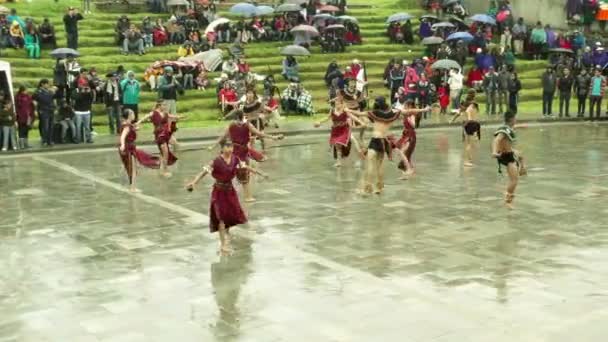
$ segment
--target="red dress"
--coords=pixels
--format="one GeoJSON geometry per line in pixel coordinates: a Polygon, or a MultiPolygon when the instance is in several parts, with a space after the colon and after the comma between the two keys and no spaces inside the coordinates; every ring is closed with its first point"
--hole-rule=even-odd
{"type": "MultiPolygon", "coordinates": [[[[410,119],[410,116],[405,116],[403,122],[404,127],[401,138],[396,142],[396,147],[400,149],[409,143],[407,149],[403,152],[410,163],[416,146],[416,140],[417,140],[415,128],[410,119]]],[[[399,169],[406,170],[406,165],[402,160],[398,166],[399,169]]]]}
{"type": "Polygon", "coordinates": [[[148,168],[157,169],[160,167],[160,159],[136,148],[135,142],[137,137],[136,131],[133,125],[129,124],[122,126],[121,133],[124,129],[129,128],[129,132],[126,137],[125,144],[125,149],[123,153],[119,148],[119,154],[123,164],[128,174],[129,180],[129,184],[132,184],[133,159],[131,158],[133,157],[143,166],[148,168]]]}
{"type": "Polygon", "coordinates": [[[246,223],[247,219],[245,214],[241,208],[237,193],[233,186],[232,182],[236,175],[239,168],[239,159],[233,154],[229,164],[220,156],[215,159],[212,164],[213,169],[211,174],[215,181],[211,195],[210,206],[210,233],[218,231],[220,222],[224,222],[226,230],[235,225],[246,223]]]}
{"type": "MultiPolygon", "coordinates": [[[[169,120],[167,116],[163,116],[159,111],[154,111],[150,119],[154,126],[154,132],[155,140],[160,151],[160,146],[164,144],[168,144],[171,138],[174,131],[174,127],[169,120]]],[[[172,165],[178,160],[176,156],[168,149],[167,165],[172,165]]]]}
{"type": "Polygon", "coordinates": [[[340,148],[343,157],[347,157],[350,153],[351,143],[350,139],[351,135],[351,131],[348,114],[345,112],[343,112],[339,115],[332,114],[331,116],[333,124],[331,130],[329,143],[333,147],[334,151],[334,156],[337,157],[337,149],[340,148]]]}

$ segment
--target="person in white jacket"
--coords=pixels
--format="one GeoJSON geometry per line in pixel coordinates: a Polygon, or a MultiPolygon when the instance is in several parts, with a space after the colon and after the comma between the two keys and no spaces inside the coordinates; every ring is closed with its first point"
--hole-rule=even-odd
{"type": "Polygon", "coordinates": [[[448,83],[450,90],[450,97],[452,105],[453,110],[459,110],[460,106],[460,100],[462,92],[463,86],[463,81],[464,77],[460,72],[460,70],[455,69],[451,69],[449,76],[448,83]]]}

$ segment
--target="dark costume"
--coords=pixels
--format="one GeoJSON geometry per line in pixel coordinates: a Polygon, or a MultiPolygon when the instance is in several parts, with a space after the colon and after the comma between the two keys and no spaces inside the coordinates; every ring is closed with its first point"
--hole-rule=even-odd
{"type": "MultiPolygon", "coordinates": [[[[248,164],[250,157],[259,162],[263,161],[265,156],[261,153],[250,147],[251,133],[249,123],[233,122],[229,127],[228,131],[229,133],[229,137],[233,144],[234,154],[238,159],[248,164]]],[[[241,184],[247,184],[249,181],[249,172],[245,169],[241,169],[237,171],[237,178],[241,184]]]]}
{"type": "Polygon", "coordinates": [[[212,169],[211,176],[216,180],[211,194],[210,207],[210,232],[212,233],[219,230],[219,223],[223,222],[227,230],[233,226],[247,222],[246,216],[241,207],[236,190],[234,188],[232,182],[240,168],[240,161],[237,156],[232,155],[229,164],[220,156],[215,159],[212,163],[212,169]]]}
{"type": "Polygon", "coordinates": [[[465,134],[469,136],[477,135],[479,140],[480,138],[481,140],[481,126],[479,122],[475,120],[468,120],[463,123],[463,140],[465,136],[465,134]]]}
{"type": "Polygon", "coordinates": [[[132,184],[133,157],[143,166],[148,168],[157,169],[160,167],[160,159],[136,148],[135,142],[137,137],[136,130],[132,124],[128,124],[121,127],[121,132],[128,128],[129,132],[126,137],[125,142],[125,148],[124,152],[119,150],[120,157],[127,173],[129,180],[129,184],[132,184]]]}
{"type": "MultiPolygon", "coordinates": [[[[501,174],[501,165],[507,166],[512,163],[516,163],[519,167],[519,161],[517,157],[512,150],[508,152],[502,152],[497,158],[498,166],[498,170],[501,174]]],[[[495,137],[502,133],[513,143],[516,141],[516,137],[515,132],[512,127],[507,125],[503,125],[498,128],[494,134],[495,137]]]]}
{"type": "Polygon", "coordinates": [[[337,158],[337,150],[340,149],[342,157],[348,157],[351,147],[351,129],[349,121],[349,117],[346,112],[342,112],[342,113],[338,115],[332,114],[331,116],[333,124],[331,130],[329,143],[333,148],[334,154],[334,158],[337,158]]]}
{"type": "Polygon", "coordinates": [[[165,144],[167,145],[168,154],[167,159],[167,165],[172,165],[178,160],[176,156],[172,153],[168,146],[170,140],[172,136],[176,129],[175,123],[169,121],[168,116],[163,116],[159,111],[154,111],[150,119],[154,126],[154,131],[155,141],[160,151],[162,145],[165,144]]]}
{"type": "MultiPolygon", "coordinates": [[[[392,149],[395,142],[391,142],[392,138],[387,137],[383,138],[372,137],[369,143],[368,148],[374,150],[382,156],[385,152],[390,161],[392,159],[392,149]]],[[[379,110],[375,110],[368,112],[368,117],[372,122],[376,122],[392,123],[400,117],[400,114],[392,111],[392,109],[389,109],[385,111],[379,110]]]]}
{"type": "Polygon", "coordinates": [[[259,130],[263,131],[265,125],[262,119],[260,118],[259,113],[263,110],[263,106],[261,102],[256,100],[255,102],[251,103],[244,103],[243,107],[243,111],[247,118],[250,123],[259,130]]]}

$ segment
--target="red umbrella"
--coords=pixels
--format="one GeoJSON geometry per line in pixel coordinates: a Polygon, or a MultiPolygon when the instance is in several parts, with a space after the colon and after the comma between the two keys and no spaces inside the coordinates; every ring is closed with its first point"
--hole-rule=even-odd
{"type": "Polygon", "coordinates": [[[319,6],[319,11],[324,12],[338,12],[340,9],[338,7],[331,5],[324,5],[320,7],[319,6]]]}

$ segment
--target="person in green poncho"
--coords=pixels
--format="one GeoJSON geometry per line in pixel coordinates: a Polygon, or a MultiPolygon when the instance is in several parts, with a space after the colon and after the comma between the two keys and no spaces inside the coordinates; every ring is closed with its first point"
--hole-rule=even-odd
{"type": "Polygon", "coordinates": [[[505,203],[511,210],[514,197],[514,193],[517,186],[519,177],[526,174],[526,170],[523,157],[521,153],[513,148],[516,138],[515,129],[516,125],[516,116],[512,111],[507,111],[504,116],[505,123],[497,129],[494,135],[494,140],[492,146],[492,156],[497,159],[500,173],[501,166],[506,166],[509,180],[505,197],[505,203]]]}
{"type": "Polygon", "coordinates": [[[38,59],[40,58],[40,42],[38,34],[34,28],[30,28],[30,29],[25,35],[24,40],[24,44],[27,54],[29,58],[38,59]]]}

